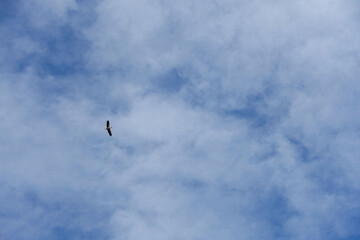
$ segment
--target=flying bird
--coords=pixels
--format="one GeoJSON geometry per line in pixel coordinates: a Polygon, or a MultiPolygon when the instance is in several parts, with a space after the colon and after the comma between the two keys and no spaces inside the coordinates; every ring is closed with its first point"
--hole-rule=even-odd
{"type": "Polygon", "coordinates": [[[111,136],[112,136],[110,124],[108,119],[107,121],[106,128],[105,130],[107,130],[110,137],[111,136]]]}

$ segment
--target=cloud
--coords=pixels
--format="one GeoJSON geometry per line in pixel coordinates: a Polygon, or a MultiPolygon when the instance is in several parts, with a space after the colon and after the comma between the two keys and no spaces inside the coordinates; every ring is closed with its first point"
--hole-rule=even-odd
{"type": "Polygon", "coordinates": [[[354,1],[254,2],[234,1],[177,1],[133,2],[106,0],[101,2],[57,1],[49,3],[19,1],[16,8],[8,4],[5,9],[11,13],[0,19],[0,31],[4,41],[0,49],[0,97],[1,134],[0,204],[1,238],[12,239],[293,239],[349,239],[359,237],[358,170],[358,84],[359,70],[358,15],[359,5],[354,1]],[[108,118],[112,124],[113,137],[109,138],[104,130],[108,118]]]}

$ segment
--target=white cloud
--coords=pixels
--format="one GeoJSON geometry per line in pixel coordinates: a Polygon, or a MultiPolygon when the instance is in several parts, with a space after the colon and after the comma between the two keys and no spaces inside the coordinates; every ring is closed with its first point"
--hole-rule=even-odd
{"type": "MultiPolygon", "coordinates": [[[[58,225],[81,229],[86,232],[97,216],[104,221],[95,227],[107,233],[111,239],[325,239],[340,239],[359,234],[356,222],[359,214],[358,193],[358,100],[359,54],[357,10],[359,4],[349,1],[273,1],[235,2],[178,1],[134,2],[105,0],[97,4],[92,24],[84,25],[77,21],[69,21],[68,13],[80,11],[76,1],[59,1],[43,4],[38,13],[33,11],[27,14],[34,28],[46,33],[50,23],[55,22],[54,29],[63,24],[70,24],[90,46],[82,63],[86,72],[66,75],[41,75],[37,65],[31,65],[20,72],[14,71],[14,66],[24,57],[35,52],[51,51],[19,30],[17,39],[7,46],[14,50],[13,65],[6,65],[0,76],[0,115],[3,120],[0,154],[5,156],[0,173],[0,188],[15,189],[14,204],[1,193],[0,202],[18,212],[34,209],[21,195],[28,191],[35,192],[39,203],[38,212],[9,223],[6,231],[0,231],[0,236],[9,236],[35,219],[57,217],[48,223],[38,224],[33,232],[27,226],[21,236],[39,237],[58,225]],[[64,214],[45,208],[56,204],[71,206],[64,214]],[[103,128],[107,118],[112,122],[113,137],[109,138],[103,128]],[[156,83],[171,80],[178,81],[175,90],[167,89],[170,85],[156,83]],[[72,213],[75,220],[67,225],[66,220],[72,213]],[[95,215],[88,213],[87,208],[95,209],[95,215]],[[83,212],[76,212],[77,203],[83,212]]],[[[12,33],[5,26],[1,31],[12,33]]],[[[31,1],[37,7],[40,1],[31,1]]]]}

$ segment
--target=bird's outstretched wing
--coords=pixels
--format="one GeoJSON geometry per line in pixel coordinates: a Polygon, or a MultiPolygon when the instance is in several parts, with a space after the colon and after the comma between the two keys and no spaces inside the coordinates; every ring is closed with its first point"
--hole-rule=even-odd
{"type": "Polygon", "coordinates": [[[110,126],[109,120],[107,120],[107,128],[111,127],[110,126]]]}
{"type": "Polygon", "coordinates": [[[109,136],[113,136],[112,135],[110,128],[107,129],[109,136]]]}

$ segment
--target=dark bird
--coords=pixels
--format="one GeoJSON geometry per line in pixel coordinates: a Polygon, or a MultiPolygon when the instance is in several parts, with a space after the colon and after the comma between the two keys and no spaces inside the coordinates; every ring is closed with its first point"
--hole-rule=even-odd
{"type": "Polygon", "coordinates": [[[105,130],[107,130],[110,137],[111,136],[112,136],[110,124],[108,119],[107,121],[106,128],[105,130]]]}

